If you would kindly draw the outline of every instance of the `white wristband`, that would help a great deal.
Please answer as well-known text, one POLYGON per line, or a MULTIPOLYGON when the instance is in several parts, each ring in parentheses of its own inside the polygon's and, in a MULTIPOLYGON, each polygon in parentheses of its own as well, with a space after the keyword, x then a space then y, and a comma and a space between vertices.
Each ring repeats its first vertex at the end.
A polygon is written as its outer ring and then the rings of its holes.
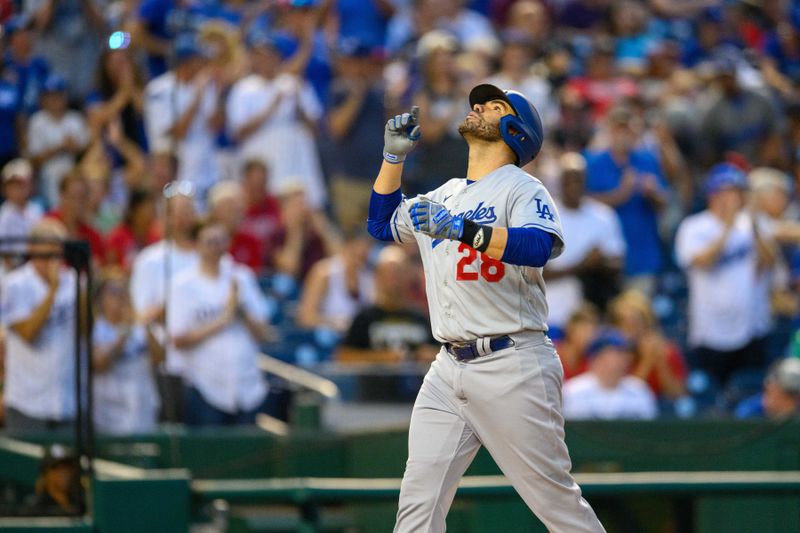
POLYGON ((405 159, 405 155, 397 155, 389 153, 384 150, 383 155, 384 160, 391 164, 395 164, 402 163, 405 159))

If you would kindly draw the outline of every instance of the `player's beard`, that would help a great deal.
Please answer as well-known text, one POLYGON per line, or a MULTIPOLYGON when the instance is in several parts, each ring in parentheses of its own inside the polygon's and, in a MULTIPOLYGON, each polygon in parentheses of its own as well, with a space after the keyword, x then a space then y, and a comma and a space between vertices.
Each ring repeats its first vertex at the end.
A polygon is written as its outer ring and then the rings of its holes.
POLYGON ((471 121, 468 116, 459 126, 458 131, 466 140, 469 137, 479 140, 489 142, 501 141, 502 137, 499 126, 500 125, 490 124, 480 117, 476 117, 471 121))

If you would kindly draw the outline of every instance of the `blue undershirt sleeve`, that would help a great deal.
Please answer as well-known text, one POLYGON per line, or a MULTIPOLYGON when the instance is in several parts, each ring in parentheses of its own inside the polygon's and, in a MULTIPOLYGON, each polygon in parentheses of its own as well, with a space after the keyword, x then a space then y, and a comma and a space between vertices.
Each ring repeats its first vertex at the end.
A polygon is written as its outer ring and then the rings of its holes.
POLYGON ((538 228, 529 227, 523 228, 508 228, 508 236, 506 245, 501 262, 516 265, 538 267, 544 266, 551 256, 553 245, 554 236, 550 233, 538 228))
POLYGON ((402 202, 402 194, 400 188, 390 194, 382 194, 372 191, 369 206, 367 228, 370 235, 381 241, 394 242, 390 221, 397 207, 402 202))

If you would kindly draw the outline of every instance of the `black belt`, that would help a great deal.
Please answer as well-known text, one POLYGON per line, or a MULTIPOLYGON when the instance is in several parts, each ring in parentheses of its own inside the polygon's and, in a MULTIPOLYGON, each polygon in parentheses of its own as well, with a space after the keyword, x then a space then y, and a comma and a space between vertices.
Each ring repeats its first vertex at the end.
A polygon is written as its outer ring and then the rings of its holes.
POLYGON ((459 344, 447 343, 445 345, 446 349, 453 357, 459 361, 470 361, 493 352, 505 349, 514 345, 513 339, 507 335, 496 337, 479 339, 470 343, 459 344))

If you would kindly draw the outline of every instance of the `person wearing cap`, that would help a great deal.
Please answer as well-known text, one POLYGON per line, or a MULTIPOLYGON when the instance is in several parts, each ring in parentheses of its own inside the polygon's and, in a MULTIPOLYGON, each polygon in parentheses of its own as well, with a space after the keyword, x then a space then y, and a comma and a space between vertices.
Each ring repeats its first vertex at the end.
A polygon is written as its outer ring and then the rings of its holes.
POLYGON ((204 49, 193 34, 181 34, 173 41, 172 68, 168 72, 150 81, 145 88, 144 112, 145 126, 150 152, 174 152, 178 159, 177 179, 194 183, 197 192, 196 199, 199 207, 204 205, 206 192, 222 177, 217 154, 217 136, 224 123, 224 107, 220 103, 221 91, 208 69, 204 49))
POLYGON ((424 134, 418 120, 419 107, 389 119, 385 125, 383 161, 374 185, 367 228, 375 239, 416 245, 423 263, 433 336, 442 345, 421 386, 410 420, 408 459, 401 487, 395 532, 442 532, 460 479, 481 446, 485 446, 532 512, 552 531, 600 532, 605 530, 570 473, 570 458, 564 439, 561 397, 563 371, 554 347, 547 335, 547 309, 542 267, 562 253, 565 244, 558 211, 545 185, 523 169, 540 153, 544 135, 536 107, 521 93, 482 83, 469 90, 470 109, 458 128, 468 147, 467 175, 450 179, 425 194, 406 200, 401 190, 404 161, 424 134))
POLYGON ((25 15, 18 15, 8 20, 3 27, 3 39, 5 46, 5 50, 0 67, 3 77, 15 81, 17 90, 17 111, 27 117, 38 108, 40 91, 51 70, 49 63, 34 52, 38 35, 34 33, 31 18, 25 15))
POLYGON ((588 361, 588 371, 565 382, 563 389, 564 418, 568 420, 654 419, 657 415, 657 405, 655 396, 644 381, 637 377, 629 374, 633 360, 633 349, 628 339, 615 329, 608 329, 600 332, 590 344, 586 354, 588 361))
POLYGON ((746 176, 740 169, 728 163, 721 163, 712 168, 706 180, 705 189, 708 205, 706 210, 684 219, 678 228, 675 245, 677 264, 687 272, 689 287, 689 323, 688 342, 693 351, 695 365, 703 369, 722 386, 734 372, 747 368, 759 368, 763 363, 762 347, 757 342, 757 297, 756 286, 759 264, 770 264, 771 250, 756 230, 751 215, 744 210, 744 195, 747 188, 746 176))
POLYGON ((29 250, 34 254, 26 263, 2 277, 0 291, 0 317, 6 329, 6 346, 4 400, 6 408, 5 425, 7 431, 14 433, 41 433, 53 430, 66 430, 72 428, 76 410, 74 389, 75 355, 74 343, 76 312, 75 272, 63 265, 62 258, 42 255, 60 252, 61 247, 53 243, 67 238, 66 228, 56 220, 44 218, 32 230, 30 236, 48 241, 30 245, 29 250))
POLYGON ((322 145, 326 166, 329 173, 332 205, 341 230, 348 232, 362 224, 367 215, 372 178, 378 172, 378 162, 364 162, 363 153, 376 153, 382 146, 380 136, 375 134, 375 124, 379 124, 385 116, 384 102, 386 98, 381 71, 381 63, 375 56, 372 49, 360 41, 352 39, 339 41, 335 64, 336 75, 331 87, 330 107, 326 120, 329 136, 322 145))
POLYGON ((80 472, 78 460, 72 452, 61 444, 55 443, 47 447, 40 465, 40 475, 36 481, 35 494, 24 503, 22 514, 32 516, 47 516, 78 515, 81 511, 83 503, 83 497, 80 482, 80 472))
POLYGON ((658 156, 649 148, 636 146, 642 126, 628 106, 620 104, 607 113, 609 149, 589 154, 587 161, 587 173, 586 188, 590 195, 614 209, 619 217, 627 249, 632 252, 626 255, 624 269, 626 288, 635 288, 649 295, 653 295, 657 275, 662 267, 661 240, 658 228, 659 212, 667 204, 668 188, 658 156))
MULTIPOLYGON (((0 172, 0 178, 2 182, 2 195, 6 200, 0 207, 0 239, 7 238, 20 238, 27 237, 32 229, 44 214, 41 206, 30 199, 33 189, 33 170, 31 164, 25 159, 15 159, 6 164, 0 172)), ((2 250, 24 250, 24 244, 2 246, 2 250)), ((2 261, 8 265, 16 263, 12 258, 7 258, 2 261)))
POLYGON ((736 406, 734 413, 737 418, 767 418, 775 420, 782 420, 800 415, 800 358, 794 357, 787 357, 776 362, 771 366, 764 380, 763 391, 755 396, 745 399, 736 406))
POLYGON ((276 193, 292 182, 304 185, 309 203, 316 210, 324 206, 327 195, 314 133, 315 125, 322 116, 323 108, 309 82, 293 73, 286 64, 278 42, 274 36, 260 33, 251 36, 249 42, 252 73, 235 83, 226 100, 227 127, 230 136, 237 145, 237 157, 240 166, 250 159, 262 160, 270 171, 269 185, 272 193, 276 193))
POLYGON ((33 114, 28 125, 27 136, 28 152, 33 163, 39 170, 41 190, 49 206, 54 208, 59 202, 59 185, 64 176, 75 166, 78 156, 86 147, 89 141, 89 130, 85 118, 81 112, 69 109, 66 80, 58 74, 50 74, 43 85, 40 102, 42 108, 33 114))
POLYGON ((741 67, 741 60, 736 50, 722 49, 714 58, 712 66, 715 84, 719 90, 714 96, 707 110, 700 118, 700 136, 705 153, 700 155, 707 166, 724 159, 729 152, 737 153, 744 157, 750 165, 767 165, 784 166, 780 133, 780 118, 777 114, 775 105, 765 96, 749 88, 742 86, 738 78, 741 67))

